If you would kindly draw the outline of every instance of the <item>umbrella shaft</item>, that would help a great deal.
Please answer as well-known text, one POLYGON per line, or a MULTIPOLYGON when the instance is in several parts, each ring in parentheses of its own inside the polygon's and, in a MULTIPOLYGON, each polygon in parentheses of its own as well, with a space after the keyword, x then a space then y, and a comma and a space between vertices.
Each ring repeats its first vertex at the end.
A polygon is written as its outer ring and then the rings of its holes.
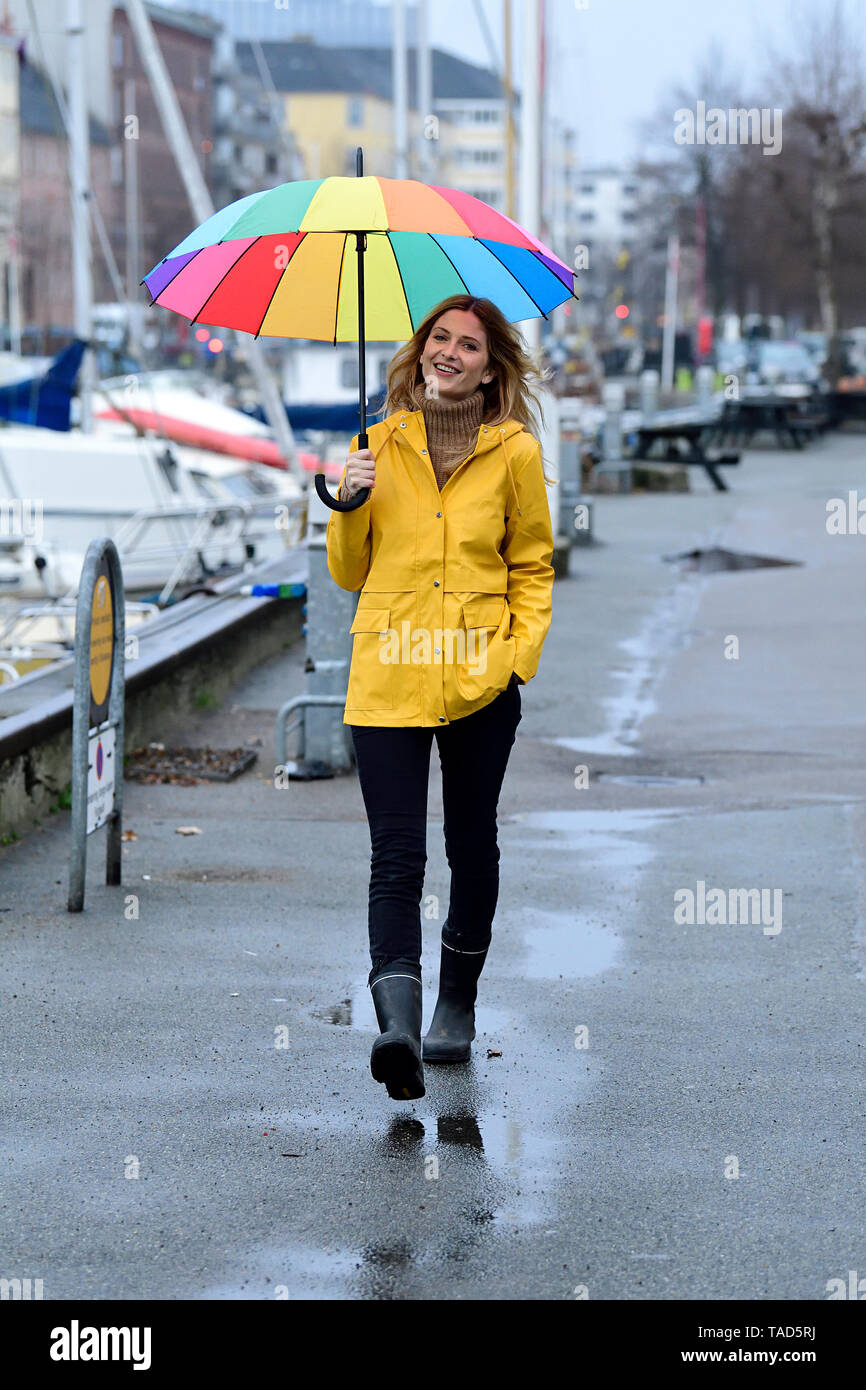
POLYGON ((364 253, 366 246, 366 235, 362 232, 356 232, 356 250, 358 258, 358 331, 359 353, 359 414, 360 420, 359 449, 365 449, 368 445, 366 425, 365 347, 365 312, 364 289, 364 253))

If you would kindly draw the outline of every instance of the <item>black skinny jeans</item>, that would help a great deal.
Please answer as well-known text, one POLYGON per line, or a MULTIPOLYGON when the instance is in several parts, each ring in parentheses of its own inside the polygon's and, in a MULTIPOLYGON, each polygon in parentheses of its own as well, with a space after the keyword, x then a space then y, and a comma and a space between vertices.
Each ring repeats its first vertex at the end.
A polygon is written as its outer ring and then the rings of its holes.
POLYGON ((499 856, 496 815, 500 790, 521 715, 521 697, 516 679, 492 701, 481 709, 442 728, 351 726, 358 772, 370 829, 372 855, 368 915, 372 980, 387 967, 403 970, 419 978, 422 940, 420 906, 426 861, 427 798, 431 749, 434 733, 438 744, 442 775, 445 847, 451 874, 449 909, 441 937, 449 945, 463 951, 483 950, 489 945, 499 886, 499 856))

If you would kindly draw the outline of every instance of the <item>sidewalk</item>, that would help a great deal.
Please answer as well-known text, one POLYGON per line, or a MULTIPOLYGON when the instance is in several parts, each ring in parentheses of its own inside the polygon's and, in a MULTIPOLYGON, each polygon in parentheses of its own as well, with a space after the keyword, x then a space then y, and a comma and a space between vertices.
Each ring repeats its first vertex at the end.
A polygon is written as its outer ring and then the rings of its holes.
MULTIPOLYGON (((537 678, 523 691, 524 714, 500 804, 502 884, 471 1067, 428 1070, 425 1099, 397 1106, 368 1075, 374 1016, 365 983, 369 836, 356 777, 274 788, 274 711, 303 685, 301 648, 260 668, 225 707, 191 721, 182 741, 230 747, 260 739, 258 764, 235 784, 125 788, 124 887, 104 886, 104 835, 90 837, 85 913, 65 913, 69 817, 0 852, 4 1100, 1 1276, 43 1278, 46 1298, 290 1298, 570 1299, 583 1287, 591 1299, 826 1298, 826 1282, 864 1264, 862 1039, 866 816, 864 537, 827 535, 824 503, 862 484, 863 436, 835 435, 800 453, 751 450, 722 495, 692 471, 692 493, 596 498, 594 529, 603 544, 572 554, 572 578, 556 582, 553 623, 537 678), (782 927, 675 923, 675 892, 705 888, 781 890, 782 927), (716 544, 803 562, 798 567, 688 576, 661 556, 716 544), (596 781, 605 777, 676 777, 683 783, 596 781), (723 655, 729 638, 739 638, 739 659, 723 655), (138 918, 123 915, 130 894, 138 898, 138 918)), ((426 893, 439 896, 439 913, 425 921, 425 1026, 435 998, 438 932, 448 904, 437 758, 433 752, 426 893)))

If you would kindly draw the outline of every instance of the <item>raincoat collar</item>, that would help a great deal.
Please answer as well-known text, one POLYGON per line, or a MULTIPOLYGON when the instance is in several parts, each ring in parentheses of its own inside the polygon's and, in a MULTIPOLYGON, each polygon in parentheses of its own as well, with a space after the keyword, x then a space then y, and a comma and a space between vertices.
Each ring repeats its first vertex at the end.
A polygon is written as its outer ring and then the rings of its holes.
MULTIPOLYGON (((396 412, 383 422, 388 428, 388 436, 395 435, 402 438, 427 464, 431 478, 435 485, 435 477, 429 456, 423 410, 419 408, 414 411, 405 410, 396 412)), ((501 445, 518 513, 522 515, 519 503, 519 498, 512 472, 507 443, 523 431, 523 424, 513 419, 508 419, 500 425, 480 425, 476 447, 471 457, 486 453, 501 445)), ((455 472, 462 470, 462 463, 455 472)))
MULTIPOLYGON (((428 448, 423 410, 419 409, 412 411, 398 411, 384 422, 405 437, 412 447, 418 452, 428 448)), ((486 452, 500 444, 503 438, 507 439, 521 432, 523 427, 517 420, 509 419, 501 425, 480 425, 478 439, 474 453, 478 454, 486 452)))

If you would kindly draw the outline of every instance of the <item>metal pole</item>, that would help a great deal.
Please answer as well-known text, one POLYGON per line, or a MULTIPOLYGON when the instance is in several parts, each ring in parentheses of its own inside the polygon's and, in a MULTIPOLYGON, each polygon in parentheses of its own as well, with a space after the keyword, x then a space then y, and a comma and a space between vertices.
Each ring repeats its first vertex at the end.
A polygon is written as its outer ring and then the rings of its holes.
POLYGON ((512 17, 511 0, 504 0, 503 26, 504 30, 504 87, 506 106, 505 114, 506 126, 506 215, 515 219, 515 181, 514 176, 515 146, 514 97, 512 78, 513 67, 512 50, 512 17))
MULTIPOLYGON (((520 194, 520 222, 525 229, 535 236, 539 236, 540 205, 539 155, 540 137, 540 84, 539 80, 540 42, 540 0, 523 0, 523 93, 521 133, 520 194)), ((540 319, 534 318, 526 322, 522 330, 531 354, 537 352, 540 341, 540 319)))
POLYGON ((668 237, 665 297, 661 379, 662 390, 670 392, 673 387, 679 260, 679 238, 675 233, 668 237))
MULTIPOLYGON (((432 57, 429 39, 428 12, 428 0, 417 0, 417 53, 418 75, 420 179, 427 183, 432 182, 436 155, 438 151, 438 131, 433 138, 428 132, 428 121, 435 115, 432 70, 432 57)), ((432 123, 435 132, 435 119, 432 123)))
POLYGON ((394 178, 403 179, 408 178, 407 123, 408 85, 405 0, 393 0, 393 96, 395 128, 394 178))
MULTIPOLYGON (((141 361, 143 348, 142 337, 141 312, 144 308, 140 296, 141 267, 139 226, 138 147, 137 130, 132 132, 124 131, 124 171, 126 227, 126 285, 128 306, 129 348, 132 355, 141 361)), ((124 81, 124 112, 126 120, 137 115, 135 78, 130 76, 124 81)))
MULTIPOLYGON (((90 344, 92 335, 92 284, 88 203, 90 197, 89 142, 82 0, 67 0, 67 32, 68 44, 70 168, 72 211, 75 320, 76 335, 90 344)), ((86 433, 92 432, 92 393, 95 383, 93 355, 88 346, 84 353, 80 370, 81 430, 86 433)))
MULTIPOLYGON (((184 184, 193 214, 199 222, 206 220, 215 210, 191 142, 167 68, 142 0, 124 0, 143 66, 148 76, 167 140, 184 184)), ((258 387, 267 418, 292 473, 301 483, 305 480, 286 411, 260 344, 254 338, 245 336, 244 350, 258 387)))
MULTIPOLYGON (((8 308, 10 331, 10 347, 12 352, 21 355, 21 308, 19 282, 18 243, 17 230, 12 232, 9 238, 9 254, 8 308)), ((16 218, 16 227, 21 223, 16 218)))

